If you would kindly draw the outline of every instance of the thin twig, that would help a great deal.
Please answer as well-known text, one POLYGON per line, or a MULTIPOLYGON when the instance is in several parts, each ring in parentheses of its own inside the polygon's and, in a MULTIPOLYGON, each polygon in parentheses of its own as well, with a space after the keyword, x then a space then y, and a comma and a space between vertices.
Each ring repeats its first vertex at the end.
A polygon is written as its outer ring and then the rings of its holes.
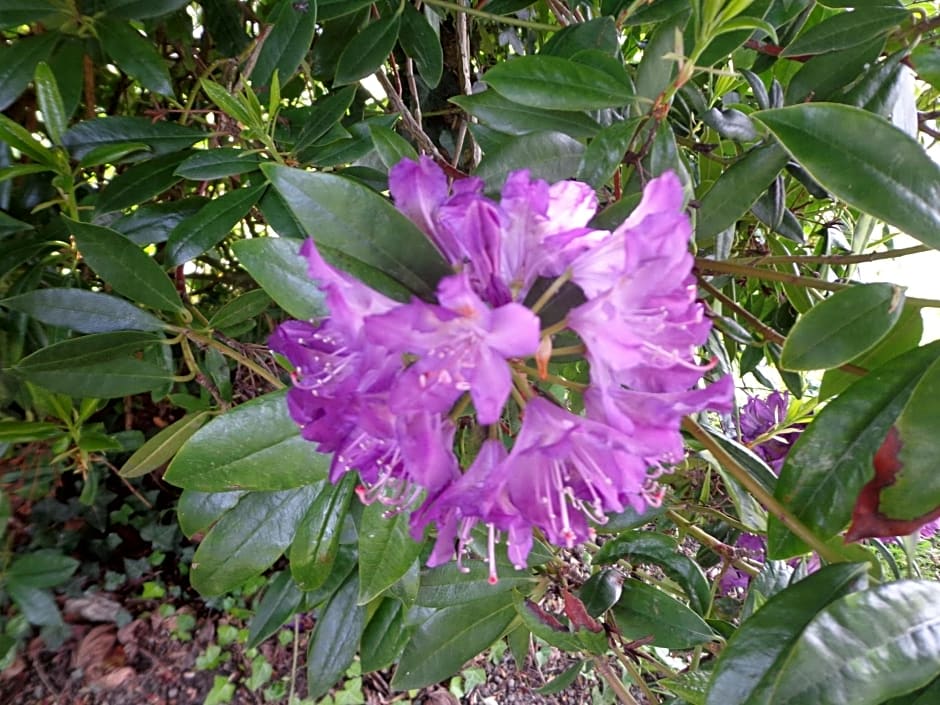
POLYGON ((595 656, 593 660, 596 669, 615 693, 620 701, 628 705, 639 705, 632 696, 604 659, 599 656, 595 656))
POLYGON ((831 265, 863 263, 886 259, 892 259, 929 251, 933 249, 925 245, 917 245, 909 247, 893 250, 863 254, 845 255, 797 255, 775 256, 761 256, 750 258, 740 258, 731 261, 738 263, 754 266, 759 265, 770 265, 794 263, 799 264, 827 264, 831 265))

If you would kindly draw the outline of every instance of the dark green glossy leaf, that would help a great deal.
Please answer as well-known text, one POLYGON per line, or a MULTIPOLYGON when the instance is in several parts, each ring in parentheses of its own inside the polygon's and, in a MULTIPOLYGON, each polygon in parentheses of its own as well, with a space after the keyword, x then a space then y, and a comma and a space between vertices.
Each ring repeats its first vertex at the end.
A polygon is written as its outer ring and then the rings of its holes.
MULTIPOLYGON (((11 421, 5 420, 0 422, 0 443, 17 443, 48 439, 62 434, 64 430, 56 424, 49 422, 11 421)), ((0 503, 4 502, 0 498, 0 503)))
POLYGON ((567 59, 551 56, 521 56, 496 65, 485 74, 485 81, 492 88, 513 102, 540 109, 577 111, 618 107, 627 103, 634 96, 628 88, 629 78, 624 69, 622 82, 617 80, 604 71, 567 59))
POLYGON ((498 565, 499 580, 495 585, 490 583, 488 566, 480 561, 464 561, 465 572, 461 571, 454 562, 423 570, 416 599, 416 604, 427 607, 445 607, 488 597, 496 593, 529 586, 533 580, 532 575, 526 571, 517 571, 508 564, 498 565))
POLYGON ((54 549, 40 549, 18 556, 12 560, 5 572, 5 579, 26 587, 41 588, 50 588, 61 584, 70 578, 79 566, 79 562, 73 558, 66 556, 54 549))
POLYGON ((235 507, 226 512, 213 527, 200 544, 194 556, 191 577, 193 587, 205 596, 217 595, 237 587, 270 567, 291 543, 300 519, 314 497, 316 487, 306 487, 276 492, 254 492, 244 495, 235 507))
POLYGON ((141 86, 151 92, 167 96, 173 96, 174 90, 165 61, 158 53, 150 38, 143 36, 124 20, 105 17, 98 20, 100 41, 104 50, 121 70, 138 81, 141 86))
POLYGON ((418 156, 411 144, 394 130, 378 124, 369 124, 369 132, 377 152, 384 166, 389 169, 405 158, 417 161, 418 156))
POLYGON ((612 609, 618 628, 629 639, 652 637, 652 644, 672 649, 686 649, 715 640, 716 636, 699 615, 664 592, 637 580, 628 579, 624 581, 621 598, 612 609))
POLYGON ((240 54, 250 41, 245 29, 242 13, 243 9, 239 0, 200 0, 200 4, 203 10, 202 21, 206 31, 212 38, 216 49, 228 57, 234 57, 240 54))
POLYGON ((403 14, 399 40, 406 54, 413 59, 421 76, 429 87, 433 88, 437 86, 441 79, 443 68, 443 54, 440 39, 422 12, 416 11, 412 5, 406 3, 403 14))
POLYGON ((190 0, 103 0, 103 9, 108 13, 119 17, 133 19, 145 19, 162 16, 178 10, 188 4, 190 0))
POLYGON ((304 118, 302 128, 293 148, 293 151, 296 155, 312 145, 332 128, 337 125, 346 114, 355 96, 356 86, 349 86, 325 96, 318 98, 304 118))
POLYGON ((213 180, 246 173, 257 169, 261 159, 258 154, 235 148, 218 148, 198 151, 183 161, 177 168, 175 174, 184 178, 197 181, 213 180))
POLYGON ((178 266, 193 259, 214 246, 227 237, 255 205, 267 187, 266 182, 258 186, 238 188, 212 200, 197 213, 180 222, 169 235, 166 250, 166 263, 170 266, 178 266))
POLYGON ((49 137, 54 144, 61 145, 63 136, 68 126, 69 115, 66 111, 56 78, 51 68, 44 62, 39 62, 35 70, 34 81, 37 99, 49 137))
POLYGON ((826 19, 803 32, 793 41, 787 45, 781 55, 783 57, 824 53, 852 47, 888 33, 899 26, 911 15, 907 9, 900 7, 883 6, 868 8, 861 12, 851 12, 838 14, 826 19))
POLYGON ((398 690, 409 690, 441 681, 457 672, 465 662, 480 653, 494 642, 509 626, 516 614, 511 593, 503 592, 488 597, 438 610, 419 626, 405 648, 391 683, 392 687, 398 690))
POLYGON ((775 705, 879 705, 887 698, 905 693, 927 684, 937 676, 940 662, 940 585, 934 582, 908 580, 880 585, 868 590, 847 595, 830 603, 816 615, 799 637, 775 677, 771 702, 775 705))
POLYGON ((290 568, 294 579, 303 590, 315 590, 324 584, 332 571, 339 548, 339 541, 347 511, 358 479, 354 473, 349 472, 335 485, 325 482, 318 486, 318 494, 301 521, 295 539, 290 548, 290 568))
POLYGON ((936 461, 940 454, 940 439, 937 434, 937 421, 940 417, 940 357, 926 371, 919 381, 896 423, 900 444, 898 458, 900 469, 891 485, 882 490, 878 510, 889 518, 910 519, 926 515, 940 506, 940 481, 938 477, 936 461))
POLYGON ((586 662, 579 660, 560 674, 544 685, 536 689, 535 692, 541 695, 549 695, 559 693, 564 690, 573 683, 581 672, 586 662))
POLYGON ((307 172, 280 166, 264 165, 263 170, 288 207, 310 235, 315 236, 317 243, 333 248, 380 270, 403 284, 417 295, 430 295, 439 280, 449 269, 424 234, 388 202, 369 189, 357 183, 332 174, 307 172))
POLYGON ((12 370, 22 378, 50 390, 76 397, 111 398, 120 397, 163 388, 173 375, 162 356, 163 336, 140 332, 114 332, 89 335, 63 341, 41 349, 20 361, 12 370))
POLYGON ((326 694, 335 683, 340 680, 355 658, 366 621, 366 609, 355 602, 359 589, 357 576, 353 573, 322 610, 310 638, 307 657, 308 697, 315 700, 326 694))
POLYGON ((5 29, 27 24, 44 19, 50 15, 63 12, 63 6, 54 0, 4 0, 0 6, 0 29, 5 29))
POLYGON ((146 202, 174 186, 180 179, 175 173, 178 166, 191 152, 185 151, 157 156, 129 168, 114 178, 101 193, 96 204, 97 210, 103 212, 122 210, 146 202))
POLYGON ((263 132, 264 127, 259 105, 256 101, 249 98, 247 93, 235 94, 228 88, 203 78, 201 85, 209 100, 242 125, 263 132))
POLYGON ((136 450, 120 469, 119 474, 123 477, 139 477, 159 468, 172 460, 178 451, 186 442, 210 417, 209 412, 199 412, 188 414, 162 429, 136 450))
POLYGON ((919 77, 930 84, 935 88, 940 87, 940 49, 921 43, 914 50, 911 54, 911 60, 916 70, 919 77))
POLYGON ((768 126, 788 150, 820 184, 848 203, 895 226, 932 247, 940 247, 940 167, 913 138, 879 117, 853 107, 834 104, 804 104, 775 110, 756 113, 755 117, 768 126))
POLYGON ((235 506, 246 493, 241 491, 223 492, 200 492, 192 490, 184 490, 177 503, 176 511, 181 530, 185 536, 191 537, 210 528, 216 521, 230 509, 235 506))
POLYGON ((0 45, 0 111, 5 110, 17 100, 33 77, 39 62, 48 60, 61 36, 59 32, 46 32, 30 36, 17 38, 14 44, 0 45))
POLYGON ((648 114, 653 105, 677 74, 678 66, 676 59, 664 56, 670 53, 682 55, 681 38, 683 29, 688 21, 689 13, 682 12, 657 25, 643 50, 643 55, 637 70, 636 84, 637 110, 640 114, 648 114))
POLYGON ((589 615, 596 618, 608 610, 619 600, 622 593, 623 575, 619 570, 612 568, 604 568, 590 577, 583 585, 578 595, 589 615))
POLYGON ((0 210, 0 238, 13 234, 33 229, 33 226, 25 222, 11 217, 0 210))
POLYGON ((274 392, 255 399, 216 418, 196 432, 176 455, 165 476, 167 481, 183 488, 211 492, 234 490, 277 490, 293 488, 316 482, 324 478, 330 462, 328 456, 317 453, 313 444, 301 438, 298 428, 289 415, 283 392, 274 392))
POLYGON ((111 146, 129 143, 143 143, 149 146, 154 154, 165 154, 180 151, 207 137, 201 129, 167 122, 157 122, 145 117, 113 116, 86 120, 77 124, 67 131, 62 141, 76 159, 81 159, 93 149, 107 145, 111 146))
POLYGON ((619 52, 620 44, 619 34, 613 18, 608 16, 572 24, 553 34, 540 50, 540 55, 549 55, 564 58, 572 58, 579 52, 586 50, 596 50, 613 57, 619 52))
POLYGON ((359 580, 360 592, 358 600, 359 604, 369 603, 395 583, 406 573, 420 552, 421 544, 412 539, 409 532, 409 516, 404 513, 397 513, 389 517, 384 516, 386 511, 385 506, 377 501, 366 507, 363 512, 359 534, 359 580))
POLYGON ((163 329, 164 323, 152 315, 125 300, 101 293, 71 288, 53 288, 33 290, 11 298, 0 300, 0 305, 25 313, 49 325, 60 326, 83 333, 99 333, 123 330, 156 331, 163 329))
POLYGON ((75 238, 83 258, 98 275, 116 291, 133 300, 159 310, 176 311, 182 309, 182 303, 173 283, 158 265, 142 249, 114 230, 64 218, 75 238))
POLYGON ((710 602, 710 591, 708 582, 698 565, 678 551, 678 542, 671 537, 646 531, 633 531, 621 534, 603 545, 595 557, 595 562, 602 564, 612 563, 620 559, 626 559, 633 563, 650 563, 658 566, 686 592, 694 609, 704 615, 710 602))
POLYGON ((769 705, 777 701, 754 696, 775 679, 781 664, 785 662, 792 647, 808 624, 830 602, 858 588, 865 578, 867 568, 865 564, 839 564, 825 567, 785 590, 775 595, 755 614, 745 621, 725 647, 713 672, 706 701, 706 705, 769 705))
POLYGON ((576 175, 579 169, 584 149, 582 144, 565 134, 557 132, 533 132, 508 141, 495 150, 486 153, 477 170, 476 175, 484 179, 489 190, 498 190, 510 172, 518 169, 529 168, 532 179, 539 178, 554 182, 570 178, 576 175))
POLYGON ((276 70, 280 81, 284 84, 295 72, 310 49, 316 31, 317 13, 317 3, 313 1, 301 3, 290 0, 282 0, 271 15, 273 28, 263 44, 251 75, 253 83, 260 86, 268 85, 276 70))
POLYGON ((401 15, 395 14, 378 20, 369 24, 349 40, 338 60, 335 77, 335 85, 343 85, 353 83, 360 79, 372 74, 382 66, 396 44, 401 26, 401 15))
POLYGON ((535 132, 551 131, 564 133, 576 139, 592 136, 600 130, 598 123, 583 112, 540 109, 508 100, 492 89, 470 95, 452 97, 450 101, 496 130, 510 134, 519 135, 535 132))
POLYGON ((577 176, 596 188, 602 187, 612 176, 623 160, 632 140, 637 131, 641 118, 636 118, 614 123, 597 133, 588 145, 582 156, 577 176))
POLYGON ((246 648, 250 649, 255 648, 272 635, 293 616, 299 609, 303 596, 302 592, 293 580, 289 571, 285 570, 276 574, 270 582, 248 625, 249 633, 246 648))
POLYGON ((184 219, 193 215, 209 201, 204 198, 194 197, 170 202, 144 205, 110 223, 110 228, 121 233, 137 245, 155 244, 165 242, 173 228, 184 219))
POLYGON ((828 369, 839 366, 868 351, 887 335, 903 311, 904 293, 901 287, 886 283, 858 284, 834 293, 798 319, 788 335, 780 356, 780 363, 785 369, 796 370, 828 369))
POLYGON ((296 240, 277 238, 255 238, 234 243, 233 248, 243 267, 271 298, 292 317, 303 320, 316 318, 325 314, 324 295, 316 284, 307 274, 307 262, 298 253, 301 244, 296 240))
POLYGON ((151 151, 149 145, 139 142, 131 142, 127 143, 102 145, 91 150, 80 160, 80 166, 89 167, 121 163, 131 158, 138 159, 151 151))
MULTIPOLYGON (((1 113, 0 114, 0 141, 5 142, 39 164, 55 170, 57 161, 53 152, 34 138, 31 133, 22 126, 1 113)), ((7 166, 4 171, 14 169, 17 166, 7 166)), ((37 165, 20 165, 22 167, 37 165)))
MULTIPOLYGON (((940 343, 934 343, 897 357, 862 378, 829 403, 802 434, 788 454, 778 480, 775 495, 801 521, 823 539, 828 539, 843 529, 848 522, 860 490, 873 476, 872 458, 910 397, 917 383, 940 354, 940 343)), ((779 560, 806 552, 807 547, 772 516, 768 524, 768 555, 779 560)))
POLYGON ((271 303, 271 298, 263 289, 256 289, 240 295, 226 303, 210 317, 208 326, 215 329, 224 329, 260 315, 271 303))
POLYGON ((749 210, 785 166, 788 160, 787 153, 776 144, 767 144, 753 149, 721 173, 720 177, 701 198, 696 217, 696 241, 699 246, 709 246, 720 232, 731 226, 749 210))
POLYGON ((812 57, 791 79, 786 90, 786 101, 789 105, 811 100, 821 101, 828 100, 840 89, 851 84, 872 64, 877 60, 885 45, 885 38, 876 38, 849 48, 812 57))
POLYGON ((367 673, 387 668, 398 658, 408 638, 408 634, 403 627, 403 607, 401 602, 395 599, 387 598, 381 602, 369 621, 362 635, 360 655, 363 673, 367 673))
POLYGON ((321 20, 333 19, 354 13, 372 4, 371 0, 318 0, 318 13, 321 20))

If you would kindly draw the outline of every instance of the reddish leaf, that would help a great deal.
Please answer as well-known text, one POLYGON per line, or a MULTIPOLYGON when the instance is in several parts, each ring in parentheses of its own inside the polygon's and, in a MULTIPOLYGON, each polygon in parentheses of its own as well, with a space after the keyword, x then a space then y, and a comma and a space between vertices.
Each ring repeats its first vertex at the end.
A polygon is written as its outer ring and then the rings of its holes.
POLYGON ((852 521, 845 538, 847 542, 856 541, 866 538, 906 535, 912 533, 923 525, 940 517, 940 507, 930 513, 908 520, 893 519, 882 514, 879 510, 880 495, 882 490, 894 483, 897 475, 902 467, 898 457, 901 446, 900 438, 896 427, 892 427, 874 457, 875 477, 862 488, 853 512, 852 521))
POLYGON ((603 631, 602 625, 590 616, 581 600, 567 591, 563 589, 563 595, 565 608, 565 612, 571 623, 577 629, 587 629, 592 632, 597 633, 603 631))
POLYGON ((525 607, 540 621, 545 625, 556 631, 568 632, 567 628, 556 618, 531 600, 525 599, 525 607))

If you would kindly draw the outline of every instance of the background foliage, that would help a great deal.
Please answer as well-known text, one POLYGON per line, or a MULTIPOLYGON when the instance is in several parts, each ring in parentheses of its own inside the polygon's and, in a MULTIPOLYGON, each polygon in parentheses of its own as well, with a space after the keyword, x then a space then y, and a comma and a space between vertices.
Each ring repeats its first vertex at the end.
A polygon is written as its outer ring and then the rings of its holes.
MULTIPOLYGON (((591 668, 623 702, 921 704, 937 702, 940 649, 940 586, 918 568, 913 538, 901 550, 876 539, 846 544, 842 537, 855 511, 853 538, 910 534, 937 513, 939 344, 921 345, 921 311, 940 301, 906 297, 902 285, 857 283, 858 263, 940 247, 940 169, 929 151, 937 139, 940 21, 935 2, 809 0, 366 2, 355 0, 0 0, 0 449, 7 492, 0 496, 0 521, 28 518, 26 530, 7 534, 0 571, 5 612, 0 657, 11 657, 34 624, 51 644, 68 635, 53 594, 79 569, 69 539, 45 529, 59 520, 23 508, 47 494, 69 499, 104 538, 109 524, 87 518, 125 488, 182 487, 175 509, 183 535, 201 538, 192 558, 191 584, 204 596, 222 595, 277 567, 249 628, 256 645, 298 612, 316 611, 306 664, 310 698, 325 695, 357 658, 363 673, 394 667, 393 688, 408 690, 446 679, 497 640, 506 640, 520 663, 530 647, 571 653, 571 668, 546 688, 560 689, 591 668), (688 420, 689 457, 670 475, 666 507, 645 516, 613 516, 604 540, 575 552, 535 548, 526 571, 501 564, 499 585, 489 586, 482 563, 426 569, 403 516, 390 519, 353 499, 353 481, 325 482, 329 460, 300 438, 281 398, 288 376, 264 345, 278 320, 323 315, 322 296, 296 255, 301 237, 313 236, 329 260, 397 300, 429 294, 441 272, 419 258, 401 218, 383 196, 392 164, 428 153, 455 178, 476 173, 495 191, 510 170, 525 168, 550 181, 576 177, 596 187, 602 203, 596 226, 615 228, 638 202, 643 182, 669 169, 680 175, 690 200, 701 294, 716 325, 706 352, 745 389, 785 387, 795 401, 767 438, 795 424, 809 424, 778 476, 739 440, 735 418, 688 420), (746 593, 721 594, 721 577, 736 568, 754 576, 746 593), (766 561, 734 547, 741 531, 766 536, 766 561), (899 441, 880 464, 872 462, 891 430, 899 441), (923 244, 896 250, 897 231, 923 244), (825 566, 806 575, 812 554, 825 566)), ((174 533, 176 521, 165 511, 152 524, 174 533)))

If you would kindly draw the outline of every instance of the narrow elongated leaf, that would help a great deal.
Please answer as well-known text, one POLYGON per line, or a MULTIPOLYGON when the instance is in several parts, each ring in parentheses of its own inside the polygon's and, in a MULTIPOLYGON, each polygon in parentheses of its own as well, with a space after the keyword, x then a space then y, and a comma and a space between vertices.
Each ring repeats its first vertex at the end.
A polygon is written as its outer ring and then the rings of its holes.
POLYGON ((405 4, 403 13, 399 41, 406 54, 413 59, 421 76, 431 89, 436 87, 440 81, 443 70, 443 53, 440 39, 422 12, 416 10, 409 4, 405 4))
POLYGON ((358 605, 356 599, 359 589, 357 576, 352 574, 321 611, 309 642, 307 667, 308 683, 308 696, 315 701, 326 693, 343 675, 354 660, 366 620, 366 608, 358 605))
POLYGON ((209 320, 209 328, 224 329, 260 315, 271 304, 272 300, 268 294, 260 288, 238 296, 221 307, 209 320))
POLYGON ((324 479, 330 461, 328 457, 316 452, 313 445, 300 437, 299 430, 289 415, 283 392, 275 392, 255 399, 215 419, 197 431, 186 443, 173 460, 164 478, 182 488, 211 492, 234 490, 279 490, 303 486, 324 479))
POLYGON ((185 536, 191 537, 208 529, 231 508, 235 506, 246 493, 241 491, 204 493, 192 490, 184 490, 177 503, 177 515, 181 530, 185 536))
POLYGON ((235 175, 243 174, 257 169, 260 162, 259 155, 236 148, 218 148, 198 151, 183 161, 176 169, 176 174, 186 179, 199 181, 219 179, 235 175))
POLYGON ((799 319, 788 335, 780 356, 780 363, 785 369, 796 370, 830 369, 847 362, 871 349, 889 332, 900 316, 903 309, 904 295, 902 288, 891 284, 876 283, 858 285, 835 293, 814 307, 799 319))
POLYGON ((775 678, 779 664, 785 660, 791 648, 805 628, 821 609, 834 600, 859 587, 867 572, 866 564, 836 564, 824 568, 774 596, 741 626, 725 647, 713 672, 705 705, 768 705, 774 701, 752 697, 765 683, 775 678))
POLYGON ((855 46, 878 36, 885 35, 897 27, 911 15, 906 8, 899 7, 883 6, 869 8, 859 12, 842 13, 828 18, 806 30, 785 48, 781 56, 793 56, 819 54, 855 46))
POLYGON ((155 470, 170 461, 183 445, 209 418, 209 412, 199 412, 192 414, 188 414, 161 430, 147 441, 124 463, 119 472, 122 477, 139 477, 155 470))
POLYGON ((492 644, 509 626, 516 614, 511 593, 503 592, 485 598, 439 610, 419 626, 405 648, 391 683, 392 687, 399 690, 418 688, 443 680, 458 671, 462 665, 492 644))
POLYGON ((164 329, 164 323, 152 315, 125 300, 101 293, 71 288, 36 289, 1 301, 0 305, 23 312, 49 325, 60 326, 84 333, 99 333, 123 330, 156 331, 164 329))
POLYGON ((449 269, 424 234, 409 220, 373 191, 355 182, 332 174, 307 172, 280 166, 265 165, 262 169, 298 221, 316 241, 347 254, 389 275, 419 295, 429 296, 439 280, 449 269))
POLYGON ((273 28, 263 44, 251 75, 253 83, 260 86, 268 85, 276 70, 281 83, 285 83, 292 77, 309 50, 316 31, 317 13, 317 3, 313 1, 301 3, 290 0, 282 0, 272 13, 273 28))
POLYGON ((536 108, 552 110, 593 110, 623 106, 634 96, 628 88, 629 77, 624 69, 622 82, 617 80, 604 71, 567 59, 551 56, 522 56, 496 65, 485 74, 485 81, 492 88, 511 101, 536 108))
POLYGON ((494 129, 514 135, 520 135, 536 132, 547 131, 562 132, 576 139, 592 136, 600 131, 600 126, 593 118, 582 112, 555 110, 547 110, 514 102, 502 96, 493 89, 470 95, 452 97, 450 101, 494 129))
POLYGON ((395 599, 388 598, 383 600, 369 621, 362 635, 360 655, 363 673, 367 673, 386 668, 396 660, 409 636, 403 628, 403 607, 401 602, 395 599))
POLYGON ((123 18, 134 19, 146 19, 163 16, 179 9, 188 4, 190 0, 104 0, 103 9, 107 12, 123 18))
POLYGON ((12 370, 26 380, 50 390, 76 397, 111 398, 131 395, 164 387, 173 375, 162 354, 162 336, 141 332, 115 332, 89 335, 63 341, 41 349, 21 360, 12 370))
POLYGON ((255 106, 246 98, 247 94, 235 95, 228 89, 204 78, 200 83, 208 98, 228 115, 236 120, 244 126, 256 129, 263 130, 262 117, 259 110, 254 110, 255 106))
POLYGON ((49 15, 63 11, 62 6, 53 0, 5 0, 0 7, 0 29, 5 29, 31 23, 43 19, 49 15))
POLYGON ((110 223, 110 227, 124 235, 132 242, 138 245, 165 242, 173 228, 184 219, 196 213, 208 200, 199 196, 166 203, 144 205, 110 223))
POLYGON ((33 167, 35 171, 26 173, 34 173, 45 170, 55 170, 57 163, 54 153, 33 137, 31 133, 22 126, 1 113, 0 114, 0 139, 38 163, 34 165, 22 165, 6 166, 0 173, 5 172, 10 175, 9 179, 20 174, 12 170, 19 168, 33 167), (39 166, 48 167, 40 170, 39 166))
POLYGON ((303 593, 292 579, 289 571, 285 570, 276 574, 270 582, 249 623, 249 634, 246 648, 250 649, 255 648, 272 635, 292 616, 298 611, 303 597, 303 593))
POLYGON ((800 705, 811 702, 817 705, 878 705, 888 698, 908 692, 929 683, 937 676, 940 662, 940 585, 934 582, 908 580, 884 584, 868 590, 847 595, 831 603, 815 616, 793 646, 776 679, 771 702, 775 705, 800 705))
POLYGON ((636 79, 637 111, 641 114, 648 114, 654 103, 678 73, 678 61, 674 58, 667 58, 667 54, 682 54, 682 33, 690 15, 686 12, 680 12, 657 26, 645 46, 636 79))
POLYGON ((339 541, 348 507, 358 480, 355 473, 348 473, 335 485, 323 482, 315 500, 302 519, 290 551, 291 574, 303 590, 314 590, 322 586, 330 576, 339 548, 339 541))
POLYGON ((98 20, 100 29, 99 35, 102 46, 117 66, 128 75, 137 80, 140 85, 151 92, 167 96, 173 96, 174 91, 167 66, 149 38, 142 35, 124 20, 105 17, 98 20))
POLYGON ((245 217, 267 188, 267 183, 256 186, 241 188, 227 193, 209 202, 200 211, 179 223, 169 235, 166 251, 167 265, 178 266, 193 259, 217 244, 230 234, 237 224, 245 217))
POLYGON ((389 170, 400 161, 406 158, 416 162, 419 156, 409 142, 393 130, 378 124, 369 124, 369 132, 378 154, 384 166, 389 170))
POLYGON ((61 145, 63 136, 68 126, 69 116, 65 108, 55 75, 49 65, 41 61, 36 68, 34 79, 38 104, 43 116, 43 121, 50 138, 54 144, 61 145))
MULTIPOLYGON (((823 539, 831 538, 847 525, 860 490, 874 475, 872 460, 890 428, 910 397, 918 381, 940 354, 940 343, 935 343, 898 356, 859 380, 826 406, 801 435, 787 456, 774 495, 785 504, 795 516, 823 539)), ((768 555, 778 560, 806 552, 807 547, 771 515, 768 524, 768 555)))
POLYGON ((390 517, 384 517, 386 509, 377 502, 366 507, 363 513, 359 535, 359 604, 367 604, 400 579, 408 570, 420 553, 421 544, 413 540, 409 533, 409 517, 403 512, 390 517))
POLYGON ((475 173, 487 182, 487 187, 494 190, 500 188, 510 172, 522 168, 529 168, 532 179, 539 178, 552 182, 571 178, 577 174, 584 152, 584 145, 565 134, 557 132, 534 132, 507 141, 498 148, 487 153, 475 173))
POLYGON ((63 430, 59 425, 49 422, 5 421, 0 421, 0 443, 16 443, 43 440, 62 434, 63 430))
POLYGON ((34 229, 32 225, 12 217, 0 211, 0 239, 9 235, 34 229))
POLYGON ((335 78, 335 85, 350 84, 375 72, 384 63, 396 44, 401 26, 401 16, 397 13, 378 20, 369 24, 350 39, 338 59, 335 78))
POLYGON ((102 212, 122 210, 146 202, 174 186, 180 179, 175 173, 178 166, 191 152, 185 151, 153 157, 146 161, 131 167, 114 178, 102 192, 97 201, 97 211, 102 212))
POLYGON ((820 101, 830 100, 841 89, 852 84, 877 60, 886 43, 885 37, 878 37, 852 47, 811 57, 790 80, 786 88, 786 104, 793 104, 807 102, 811 100, 820 101))
POLYGON ((578 173, 578 178, 587 182, 596 188, 600 188, 609 180, 623 160, 639 125, 640 117, 615 123, 603 129, 591 140, 583 154, 578 173))
POLYGON ((499 592, 508 591, 517 587, 523 589, 533 583, 533 576, 528 571, 516 571, 509 563, 498 566, 499 580, 495 585, 489 582, 489 568, 483 561, 465 561, 464 566, 467 570, 463 571, 453 562, 421 571, 420 586, 415 601, 419 606, 442 608, 487 597, 499 592))
POLYGON ((48 60, 61 36, 60 32, 46 32, 25 37, 20 37, 12 44, 0 46, 0 111, 4 110, 16 101, 32 79, 39 62, 48 60))
POLYGON ((131 143, 142 143, 148 145, 155 155, 181 151, 207 136, 200 128, 165 122, 155 122, 148 118, 121 116, 111 116, 86 120, 77 124, 67 131, 62 141, 76 159, 80 159, 96 148, 131 143))
POLYGON ((224 514, 201 542, 194 556, 191 577, 193 587, 206 596, 217 595, 240 586, 245 581, 269 568, 290 544, 302 515, 313 499, 315 488, 310 486, 279 492, 254 492, 244 495, 235 507, 224 514))
POLYGON ((243 267, 271 298, 292 317, 303 320, 317 318, 325 314, 324 296, 317 285, 307 274, 307 263, 298 253, 301 244, 296 240, 277 238, 255 238, 234 243, 233 248, 243 267))
POLYGON ((688 607, 660 590, 637 580, 624 580, 622 596, 612 609, 619 629, 627 638, 634 639, 652 637, 652 644, 673 649, 686 649, 715 640, 716 636, 702 618, 688 607))
POLYGON ((855 107, 822 103, 810 103, 755 113, 754 117, 769 127, 785 147, 820 184, 846 202, 889 223, 934 248, 940 247, 940 167, 913 138, 883 119, 855 107))
POLYGON ((116 291, 140 303, 160 310, 175 311, 182 309, 182 302, 173 284, 160 267, 142 249, 114 230, 64 218, 75 238, 83 258, 94 271, 116 291))
POLYGON ((302 128, 292 151, 296 154, 301 152, 312 145, 321 137, 338 124, 345 115, 351 104, 356 92, 355 86, 350 86, 338 90, 318 99, 305 117, 302 128))
POLYGON ((50 588, 59 585, 67 580, 77 569, 79 565, 78 561, 53 549, 41 549, 16 557, 10 564, 6 570, 5 575, 6 580, 14 581, 20 585, 37 588, 50 588))
POLYGON ((896 426, 899 435, 900 449, 898 456, 900 469, 891 485, 882 491, 878 509, 889 518, 911 519, 933 512, 940 504, 940 482, 937 471, 936 461, 940 454, 940 440, 936 434, 937 420, 940 416, 940 356, 922 376, 897 421, 896 426))

